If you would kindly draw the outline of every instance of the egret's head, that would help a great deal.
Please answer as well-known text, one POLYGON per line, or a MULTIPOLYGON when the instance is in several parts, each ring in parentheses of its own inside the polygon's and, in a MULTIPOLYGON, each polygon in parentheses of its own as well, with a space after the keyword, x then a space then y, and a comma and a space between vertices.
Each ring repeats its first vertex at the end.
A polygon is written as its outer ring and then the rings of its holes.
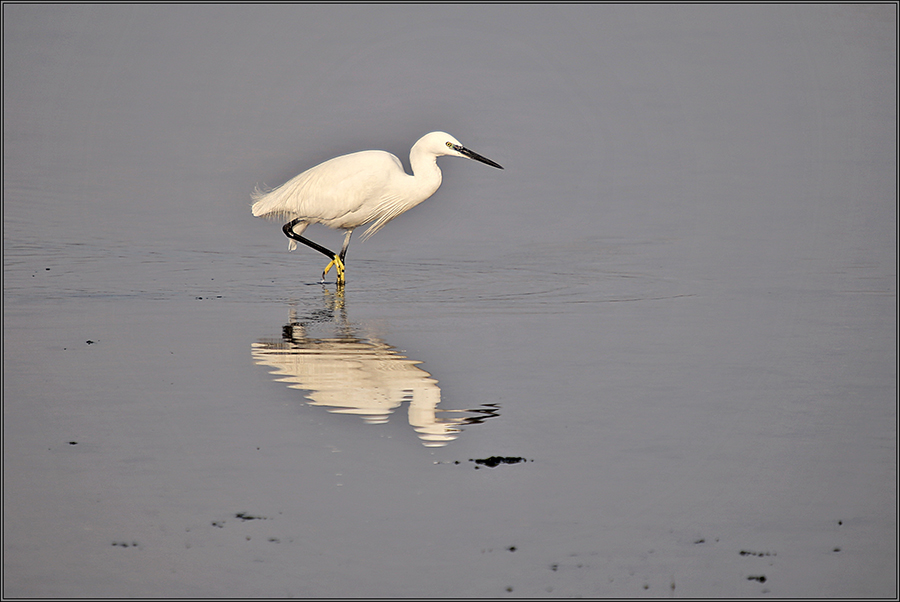
POLYGON ((432 132, 422 137, 414 146, 426 152, 438 156, 453 156, 469 158, 500 169, 504 169, 500 165, 466 148, 457 140, 452 136, 444 132, 432 132))

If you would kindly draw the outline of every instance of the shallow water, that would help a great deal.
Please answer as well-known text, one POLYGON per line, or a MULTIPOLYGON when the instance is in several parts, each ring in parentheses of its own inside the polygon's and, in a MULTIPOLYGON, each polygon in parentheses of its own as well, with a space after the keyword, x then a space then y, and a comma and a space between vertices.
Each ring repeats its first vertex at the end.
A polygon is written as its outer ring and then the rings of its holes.
MULTIPOLYGON (((896 595, 896 6, 591 6, 585 7, 5 6, 4 353, 4 596, 528 597, 555 596, 879 597, 896 595), (433 198, 350 250, 346 288, 317 282, 324 258, 310 251, 289 252, 278 224, 251 218, 249 193, 257 183, 275 184, 332 155, 378 146, 405 157, 415 138, 441 128, 507 169, 443 157, 444 185, 433 198), (474 460, 509 458, 495 467, 474 460)), ((341 235, 312 227, 310 237, 336 247, 341 235)))

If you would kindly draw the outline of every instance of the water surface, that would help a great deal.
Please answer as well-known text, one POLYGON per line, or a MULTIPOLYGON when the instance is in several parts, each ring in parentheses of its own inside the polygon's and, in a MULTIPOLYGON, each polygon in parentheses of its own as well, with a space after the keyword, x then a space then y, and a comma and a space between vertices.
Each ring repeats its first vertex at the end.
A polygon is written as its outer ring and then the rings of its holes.
MULTIPOLYGON (((4 595, 12 597, 162 596, 427 597, 896 596, 896 6, 755 6, 126 6, 4 5, 4 595), (324 258, 308 249, 289 253, 279 224, 251 218, 249 192, 258 184, 276 185, 325 158, 367 148, 389 149, 407 165, 410 144, 430 130, 445 130, 507 169, 443 157, 444 184, 435 196, 349 251, 346 288, 318 282, 324 258)), ((310 237, 336 247, 342 235, 312 227, 310 237)))

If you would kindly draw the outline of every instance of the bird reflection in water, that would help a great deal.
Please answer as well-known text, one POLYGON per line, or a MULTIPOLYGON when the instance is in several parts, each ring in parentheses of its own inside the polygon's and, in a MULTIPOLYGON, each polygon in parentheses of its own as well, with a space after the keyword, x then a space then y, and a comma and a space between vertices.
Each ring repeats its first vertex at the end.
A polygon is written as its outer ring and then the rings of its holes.
POLYGON ((360 334, 360 328, 347 322, 342 290, 333 294, 325 289, 326 307, 308 314, 299 320, 295 308, 291 309, 289 323, 283 327, 282 337, 265 339, 253 344, 252 355, 256 363, 273 368, 269 371, 289 387, 306 391, 309 405, 325 407, 329 412, 358 415, 368 424, 383 424, 401 403, 408 402, 408 420, 426 447, 440 447, 457 438, 465 425, 480 424, 485 420, 499 415, 497 404, 485 404, 476 409, 458 410, 438 409, 442 394, 436 380, 427 372, 418 367, 419 361, 409 359, 379 338, 360 334), (312 337, 309 331, 331 323, 330 336, 312 337))

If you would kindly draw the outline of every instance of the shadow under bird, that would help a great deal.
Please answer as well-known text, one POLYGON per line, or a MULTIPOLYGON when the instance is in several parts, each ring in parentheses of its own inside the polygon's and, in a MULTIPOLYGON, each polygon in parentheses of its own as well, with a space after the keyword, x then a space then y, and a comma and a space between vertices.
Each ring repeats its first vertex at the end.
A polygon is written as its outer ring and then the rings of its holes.
POLYGON ((323 282, 332 265, 336 268, 338 286, 344 284, 345 258, 353 230, 360 226, 372 223, 364 234, 366 240, 388 222, 432 196, 442 183, 442 173, 436 162, 438 156, 466 157, 500 169, 500 165, 464 147, 455 138, 444 132, 432 132, 419 139, 410 150, 410 163, 414 175, 407 174, 398 158, 390 153, 378 150, 361 151, 330 159, 296 176, 277 188, 268 191, 254 190, 252 214, 258 217, 289 219, 282 230, 290 240, 289 250, 294 250, 300 242, 326 255, 330 260, 322 275, 323 282), (323 246, 302 236, 307 227, 314 222, 346 232, 340 253, 335 253, 323 246))

